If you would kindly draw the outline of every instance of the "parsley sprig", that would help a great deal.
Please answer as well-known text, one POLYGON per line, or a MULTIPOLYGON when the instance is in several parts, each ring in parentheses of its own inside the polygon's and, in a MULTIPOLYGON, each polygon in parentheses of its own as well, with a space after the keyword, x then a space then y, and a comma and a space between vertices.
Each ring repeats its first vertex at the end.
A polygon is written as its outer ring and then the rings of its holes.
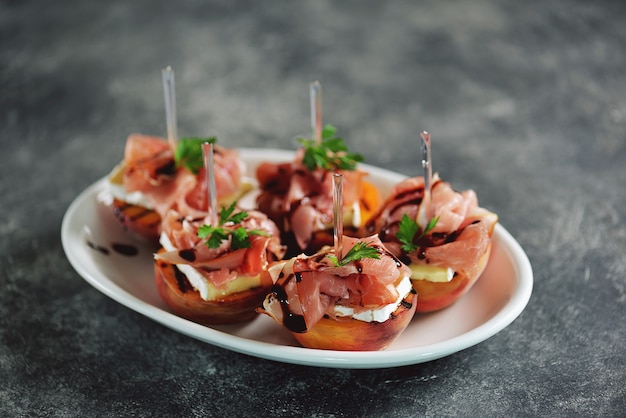
POLYGON ((399 224, 399 229, 396 236, 403 245, 400 247, 407 252, 412 252, 420 247, 416 243, 435 227, 440 217, 431 218, 425 229, 418 234, 420 232, 420 228, 416 221, 412 219, 406 214, 404 214, 399 224))
POLYGON ((251 247, 250 237, 254 235, 269 236, 269 233, 260 229, 252 229, 248 230, 242 226, 235 228, 226 228, 225 225, 233 226, 239 224, 247 218, 249 214, 245 211, 234 213, 236 202, 233 202, 229 207, 225 207, 220 210, 218 226, 208 225, 202 225, 198 230, 197 234, 199 238, 207 240, 206 244, 209 248, 214 249, 219 247, 223 241, 231 239, 231 248, 234 250, 251 247))
POLYGON ((313 171, 317 168, 321 168, 325 170, 355 170, 357 163, 363 161, 363 156, 357 153, 350 152, 343 139, 336 136, 337 129, 331 125, 325 125, 322 131, 322 140, 319 145, 314 139, 309 139, 299 138, 298 140, 305 150, 302 162, 309 171, 313 171))
POLYGON ((185 137, 180 140, 176 148, 174 157, 176 166, 177 168, 183 166, 196 175, 204 165, 202 149, 202 144, 207 142, 215 144, 218 141, 216 137, 205 138, 195 137, 185 137))
POLYGON ((360 260, 365 258, 380 259, 380 254, 377 248, 369 245, 365 241, 360 241, 353 246, 345 255, 341 260, 338 260, 336 256, 327 256, 333 263, 335 267, 345 266, 350 263, 354 261, 360 260))

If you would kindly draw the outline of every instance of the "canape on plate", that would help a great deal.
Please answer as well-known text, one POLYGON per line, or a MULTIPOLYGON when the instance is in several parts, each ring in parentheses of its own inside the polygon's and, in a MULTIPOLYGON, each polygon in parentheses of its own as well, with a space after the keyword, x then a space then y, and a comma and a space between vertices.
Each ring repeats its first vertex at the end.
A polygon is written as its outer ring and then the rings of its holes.
MULTIPOLYGON (((203 183, 205 176, 202 161, 201 143, 208 141, 215 141, 215 138, 184 138, 177 143, 176 149, 172 149, 169 142, 162 138, 139 134, 132 134, 127 138, 123 161, 113 169, 108 178, 109 202, 120 222, 130 230, 151 241, 157 242, 161 229, 161 220, 168 210, 175 209, 187 212, 191 209, 199 209, 206 208, 206 190, 203 183)), ((220 147, 215 145, 215 175, 218 199, 221 205, 228 205, 252 188, 251 182, 244 177, 245 167, 236 150, 220 147)))
POLYGON ((431 312, 447 307, 454 303, 472 287, 486 267, 491 249, 491 238, 498 219, 497 215, 479 206, 476 193, 472 190, 457 192, 450 185, 434 175, 432 181, 430 201, 424 198, 425 194, 424 178, 420 176, 406 179, 395 186, 391 194, 378 211, 365 226, 365 233, 377 233, 384 244, 392 253, 410 267, 413 286, 420 296, 416 312, 431 312))
POLYGON ((271 317, 278 323, 286 327, 300 344, 309 348, 336 350, 372 351, 385 349, 402 333, 413 317, 418 297, 410 283, 411 270, 387 251, 376 236, 359 239, 343 236, 342 241, 345 256, 339 260, 332 247, 326 247, 311 256, 302 255, 274 264, 265 274, 275 283, 259 311, 271 317))
POLYGON ((178 315, 196 322, 209 325, 246 321, 257 315, 256 310, 274 283, 264 274, 271 262, 282 258, 285 248, 280 244, 278 228, 263 214, 256 211, 245 212, 235 209, 234 203, 227 208, 222 208, 217 222, 208 213, 203 216, 185 216, 174 210, 169 210, 165 216, 160 240, 162 247, 155 255, 155 279, 159 293, 168 306, 178 315))

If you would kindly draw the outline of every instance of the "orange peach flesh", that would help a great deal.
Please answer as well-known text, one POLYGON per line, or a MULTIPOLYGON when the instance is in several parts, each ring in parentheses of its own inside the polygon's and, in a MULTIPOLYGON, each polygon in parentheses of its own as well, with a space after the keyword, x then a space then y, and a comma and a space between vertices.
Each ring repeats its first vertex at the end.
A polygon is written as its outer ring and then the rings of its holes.
POLYGON ((122 225, 137 234, 151 241, 157 241, 160 234, 161 216, 155 211, 141 206, 130 204, 116 198, 113 201, 112 208, 116 217, 122 225))
POLYGON ((450 282, 433 282, 426 280, 412 280, 413 287, 418 293, 419 297, 417 305, 416 312, 421 313, 433 312, 450 306, 471 289, 485 269, 490 256, 491 246, 490 242, 486 251, 479 259, 477 271, 474 277, 469 277, 458 273, 450 282))
POLYGON ((402 303, 386 322, 366 322, 350 318, 336 320, 328 317, 323 318, 309 330, 304 333, 291 333, 302 346, 309 348, 348 351, 378 351, 387 348, 407 327, 414 315, 418 296, 414 292, 410 292, 404 299, 402 303))
POLYGON ((157 289, 162 299, 177 315, 198 323, 206 325, 228 324, 250 320, 257 316, 255 309, 260 305, 271 287, 271 283, 265 283, 261 286, 226 296, 217 300, 206 301, 202 299, 199 293, 193 289, 184 276, 171 264, 158 259, 154 266, 157 289))
POLYGON ((380 202, 380 196, 378 191, 374 185, 368 182, 364 181, 361 183, 362 191, 362 196, 359 202, 361 220, 361 224, 364 225, 375 213, 378 209, 380 202))

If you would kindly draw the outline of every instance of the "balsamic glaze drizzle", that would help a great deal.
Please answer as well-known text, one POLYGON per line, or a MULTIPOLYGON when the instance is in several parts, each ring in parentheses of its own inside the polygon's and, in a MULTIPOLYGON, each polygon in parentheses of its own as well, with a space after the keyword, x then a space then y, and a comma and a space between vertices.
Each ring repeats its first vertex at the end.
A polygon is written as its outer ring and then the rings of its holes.
MULTIPOLYGON (((110 244, 111 249, 116 253, 124 256, 131 257, 135 256, 139 253, 139 249, 135 246, 128 244, 114 242, 110 244)), ((94 242, 87 240, 86 245, 90 248, 104 255, 109 256, 111 252, 108 247, 94 243, 94 242)))

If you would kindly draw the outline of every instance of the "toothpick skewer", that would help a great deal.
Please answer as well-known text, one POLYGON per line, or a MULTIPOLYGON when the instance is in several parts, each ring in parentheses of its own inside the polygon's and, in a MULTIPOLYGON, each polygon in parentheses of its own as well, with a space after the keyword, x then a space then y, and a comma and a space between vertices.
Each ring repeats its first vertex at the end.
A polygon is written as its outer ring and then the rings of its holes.
POLYGON ((312 130, 314 134, 314 138, 317 144, 320 144, 322 141, 322 87, 320 81, 315 81, 310 83, 310 98, 311 116, 311 120, 312 130))
POLYGON ((162 70, 162 74, 164 93, 166 113, 167 133, 170 146, 175 151, 178 142, 177 123, 175 88, 175 75, 173 69, 169 66, 162 70))
POLYGON ((423 199, 426 209, 426 221, 428 222, 431 218, 433 214, 432 201, 431 197, 432 177, 431 143, 431 139, 430 135, 426 130, 420 133, 421 140, 422 160, 422 167, 424 171, 424 182, 425 186, 424 199, 423 199))
POLYGON ((207 203, 209 214, 210 212, 211 225, 218 225, 216 183, 215 185, 214 168, 214 144, 212 143, 206 142, 202 144, 203 158, 205 170, 205 178, 207 193, 207 203))
POLYGON ((338 173, 333 173, 333 220, 334 226, 333 231, 335 255, 338 261, 341 261, 343 256, 342 253, 343 220, 343 175, 338 173))

